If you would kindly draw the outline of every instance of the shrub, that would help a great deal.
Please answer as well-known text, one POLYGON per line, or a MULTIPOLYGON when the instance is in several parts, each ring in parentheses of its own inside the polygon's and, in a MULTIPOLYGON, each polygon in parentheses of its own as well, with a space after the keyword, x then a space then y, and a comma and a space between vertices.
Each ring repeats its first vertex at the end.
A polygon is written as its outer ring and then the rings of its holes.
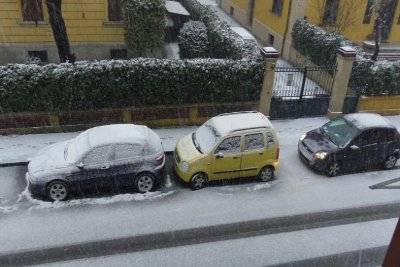
POLYGON ((391 94, 400 94, 400 76, 399 72, 400 68, 400 61, 393 62, 383 61, 379 61, 375 62, 369 59, 368 55, 362 50, 362 48, 346 39, 340 34, 333 32, 328 32, 319 27, 309 23, 301 19, 295 22, 292 33, 294 48, 307 57, 315 64, 319 66, 333 65, 336 64, 336 54, 338 49, 342 46, 352 46, 356 51, 356 60, 354 63, 350 81, 350 87, 358 93, 366 95, 391 94))
POLYGON ((170 105, 251 101, 256 101, 259 97, 263 76, 261 63, 246 61, 223 60, 219 59, 173 60, 142 58, 138 58, 130 60, 122 60, 87 62, 67 63, 57 65, 51 64, 45 66, 16 64, 0 66, 0 113, 34 111, 43 111, 50 112, 107 108, 120 108, 133 106, 170 105))
POLYGON ((185 23, 180 31, 178 38, 179 42, 180 54, 181 58, 203 58, 208 57, 208 49, 209 43, 208 41, 207 30, 203 22, 197 21, 190 21, 185 23))
POLYGON ((195 0, 182 0, 182 3, 194 19, 203 22, 207 28, 208 36, 210 45, 209 49, 212 57, 215 58, 242 59, 257 60, 261 60, 262 58, 256 43, 251 41, 246 41, 233 31, 227 23, 220 20, 220 19, 210 7, 202 4, 195 0))
POLYGON ((128 48, 136 55, 143 56, 146 52, 161 48, 163 46, 165 37, 165 0, 124 0, 123 5, 124 6, 123 11, 124 17, 126 24, 126 33, 125 37, 128 48))

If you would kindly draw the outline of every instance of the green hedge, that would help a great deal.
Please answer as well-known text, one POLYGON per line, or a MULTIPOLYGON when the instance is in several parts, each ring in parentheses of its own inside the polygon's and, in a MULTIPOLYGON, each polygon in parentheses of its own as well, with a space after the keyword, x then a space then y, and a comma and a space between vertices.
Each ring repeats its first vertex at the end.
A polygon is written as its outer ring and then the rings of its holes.
POLYGON ((163 47, 165 36, 165 0, 123 0, 123 11, 126 28, 125 40, 128 47, 136 56, 144 56, 147 52, 159 49, 163 47))
POLYGON ((181 29, 178 37, 180 52, 180 58, 205 58, 209 57, 209 43, 207 34, 207 30, 203 22, 197 21, 190 21, 185 23, 181 29))
POLYGON ((198 2, 198 0, 182 0, 182 3, 189 12, 194 20, 202 21, 207 27, 211 56, 214 58, 241 59, 260 60, 263 58, 262 57, 257 45, 254 41, 243 40, 239 35, 232 30, 228 24, 220 19, 211 8, 198 2))
POLYGON ((132 106, 173 105, 199 103, 249 101, 256 101, 259 96, 263 76, 261 63, 246 61, 240 61, 213 59, 181 60, 169 60, 142 58, 138 58, 130 60, 124 60, 89 62, 78 62, 74 65, 68 63, 57 65, 52 64, 43 66, 19 64, 0 66, 0 113, 34 111, 43 111, 50 112, 107 108, 119 108, 132 106))
POLYGON ((357 56, 354 64, 350 81, 350 87, 359 94, 368 95, 372 95, 389 94, 396 95, 400 94, 400 61, 391 62, 385 61, 379 61, 375 62, 369 59, 368 55, 360 47, 346 39, 340 34, 332 32, 328 32, 319 27, 312 24, 304 20, 300 19, 295 22, 292 33, 294 48, 307 57, 315 64, 319 66, 323 66, 336 64, 336 54, 338 49, 342 46, 351 46, 356 50, 357 56))

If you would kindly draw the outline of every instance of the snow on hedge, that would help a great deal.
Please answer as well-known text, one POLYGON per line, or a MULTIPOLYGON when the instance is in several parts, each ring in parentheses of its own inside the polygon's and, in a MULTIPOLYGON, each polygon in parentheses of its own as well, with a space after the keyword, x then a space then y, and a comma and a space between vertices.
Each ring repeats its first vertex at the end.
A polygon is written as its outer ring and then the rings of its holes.
POLYGON ((368 95, 390 94, 395 95, 400 94, 400 61, 391 62, 387 61, 379 61, 375 62, 369 59, 368 55, 364 52, 362 48, 346 39, 338 33, 325 31, 325 30, 304 20, 300 19, 295 22, 292 33, 294 48, 306 56, 310 58, 312 62, 319 66, 334 65, 336 62, 336 53, 340 46, 350 46, 355 49, 357 54, 352 73, 350 85, 357 93, 368 95))
POLYGON ((52 112, 74 110, 87 110, 103 108, 112 108, 135 107, 155 105, 179 105, 184 104, 253 101, 258 99, 263 77, 263 64, 256 61, 212 59, 176 60, 145 58, 137 58, 129 60, 106 60, 90 62, 83 61, 72 64, 51 64, 42 66, 36 65, 11 64, 0 67, 0 113, 14 112, 39 111, 52 112))
POLYGON ((180 54, 181 58, 204 58, 209 57, 209 43, 207 33, 207 29, 203 22, 199 21, 189 21, 184 24, 180 31, 178 38, 179 42, 180 54))

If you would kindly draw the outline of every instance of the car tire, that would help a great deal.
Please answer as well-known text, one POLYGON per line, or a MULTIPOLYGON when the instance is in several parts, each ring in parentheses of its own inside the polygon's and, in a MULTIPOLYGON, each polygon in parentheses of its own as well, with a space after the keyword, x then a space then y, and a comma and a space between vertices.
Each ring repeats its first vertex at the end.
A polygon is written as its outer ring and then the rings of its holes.
POLYGON ((274 170, 271 166, 267 166, 263 168, 262 168, 257 177, 260 182, 268 182, 272 180, 273 180, 274 176, 274 170))
POLYGON ((198 190, 203 188, 206 187, 207 183, 208 183, 208 179, 206 175, 207 174, 201 173, 197 173, 191 178, 190 185, 191 189, 194 190, 198 190))
POLYGON ((153 175, 149 173, 142 173, 135 178, 134 185, 136 190, 140 193, 146 193, 152 191, 155 187, 155 179, 153 175))
POLYGON ((339 175, 339 174, 341 170, 341 165, 337 162, 333 162, 327 165, 326 174, 329 177, 333 177, 339 175))
POLYGON ((68 185, 64 182, 59 180, 57 180, 49 183, 47 187, 47 197, 52 201, 62 201, 66 199, 68 197, 69 191, 68 185))
POLYGON ((383 169, 389 170, 394 168, 396 165, 398 158, 397 159, 396 155, 393 154, 386 158, 386 159, 383 163, 383 169))

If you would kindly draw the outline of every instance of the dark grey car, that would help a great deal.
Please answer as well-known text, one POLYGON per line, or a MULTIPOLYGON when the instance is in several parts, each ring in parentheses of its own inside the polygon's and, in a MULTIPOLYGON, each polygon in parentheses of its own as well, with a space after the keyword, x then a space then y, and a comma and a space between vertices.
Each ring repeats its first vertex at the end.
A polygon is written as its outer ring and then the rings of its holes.
POLYGON ((114 187, 119 188, 134 186, 138 192, 144 193, 152 190, 161 184, 164 174, 165 158, 160 138, 152 130, 145 126, 129 124, 118 124, 92 128, 80 134, 74 139, 52 145, 39 152, 35 157, 30 160, 26 176, 29 190, 33 196, 45 197, 51 200, 65 200, 71 193, 78 194, 89 190, 114 187))

